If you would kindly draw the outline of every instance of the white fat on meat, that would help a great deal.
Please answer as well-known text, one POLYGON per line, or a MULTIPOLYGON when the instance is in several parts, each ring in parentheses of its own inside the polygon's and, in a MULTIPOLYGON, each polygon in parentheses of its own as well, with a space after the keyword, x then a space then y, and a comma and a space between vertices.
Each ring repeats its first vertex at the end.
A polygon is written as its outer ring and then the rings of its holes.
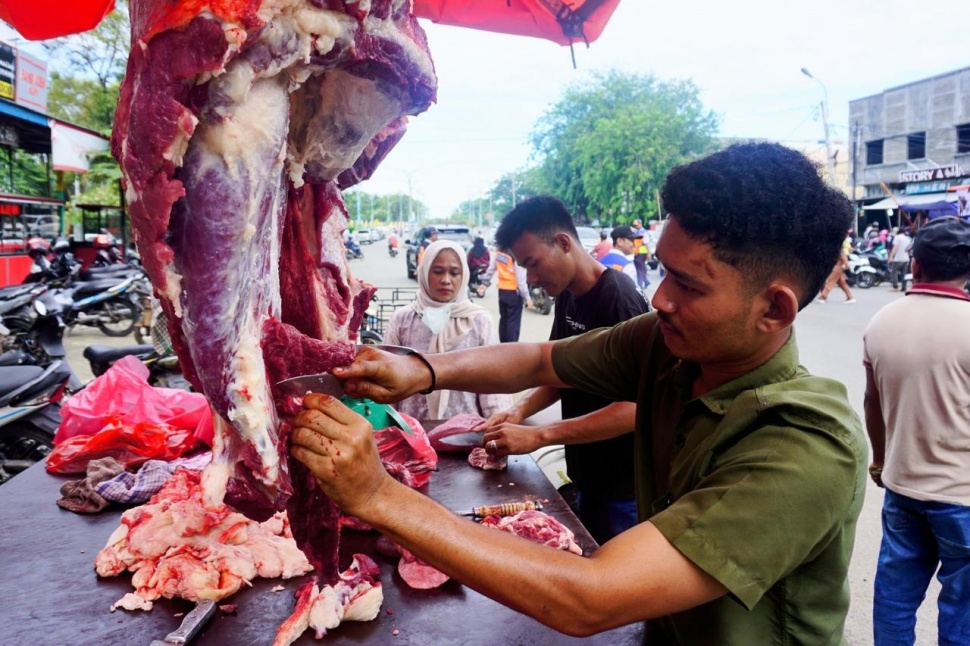
POLYGON ((206 599, 221 600, 232 594, 258 576, 268 578, 300 576, 313 569, 293 539, 285 513, 280 512, 263 523, 257 523, 221 505, 215 508, 206 508, 203 502, 198 476, 180 469, 149 503, 122 513, 121 526, 115 530, 94 562, 98 576, 114 576, 126 570, 133 572, 132 585, 136 590, 114 605, 133 610, 131 595, 147 603, 160 597, 173 598, 177 597, 195 601, 206 599))

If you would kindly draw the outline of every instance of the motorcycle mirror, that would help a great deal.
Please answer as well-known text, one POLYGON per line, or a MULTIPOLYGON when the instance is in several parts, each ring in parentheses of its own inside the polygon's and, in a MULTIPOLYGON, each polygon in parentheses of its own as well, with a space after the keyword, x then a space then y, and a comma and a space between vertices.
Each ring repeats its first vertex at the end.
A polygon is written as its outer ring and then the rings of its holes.
POLYGON ((45 304, 39 300, 34 300, 34 307, 37 313, 42 317, 48 315, 48 310, 45 304))

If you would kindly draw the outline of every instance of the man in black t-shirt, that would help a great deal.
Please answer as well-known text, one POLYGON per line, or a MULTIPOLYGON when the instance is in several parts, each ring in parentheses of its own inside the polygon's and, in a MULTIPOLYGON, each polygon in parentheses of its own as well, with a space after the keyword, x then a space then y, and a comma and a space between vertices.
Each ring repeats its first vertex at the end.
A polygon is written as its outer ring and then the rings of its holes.
MULTIPOLYGON (((484 440, 487 451, 500 455, 529 453, 546 445, 565 444, 567 473, 578 489, 578 515, 593 537, 601 544, 637 523, 633 468, 633 434, 636 405, 628 402, 615 402, 573 389, 537 388, 528 393, 512 408, 494 415, 486 422, 484 440), (561 399, 562 421, 539 427, 521 426, 522 421, 554 403, 561 399), (590 427, 596 427, 599 440, 590 442, 586 439, 590 427)), ((566 338, 600 327, 609 327, 648 311, 649 307, 633 281, 600 263, 582 247, 570 215, 564 204, 556 198, 540 196, 524 201, 506 215, 496 233, 499 246, 510 249, 518 264, 526 269, 529 283, 538 283, 556 298, 551 340, 566 338)))

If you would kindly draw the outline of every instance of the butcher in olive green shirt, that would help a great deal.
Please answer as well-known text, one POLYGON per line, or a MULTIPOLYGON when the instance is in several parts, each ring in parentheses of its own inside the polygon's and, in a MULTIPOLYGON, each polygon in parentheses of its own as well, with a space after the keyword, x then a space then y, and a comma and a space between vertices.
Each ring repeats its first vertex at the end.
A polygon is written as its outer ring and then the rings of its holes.
MULTIPOLYGON (((641 522, 608 541, 585 559, 459 519, 432 500, 394 481, 382 467, 368 422, 328 396, 308 396, 294 426, 291 454, 307 466, 334 502, 454 579, 569 635, 588 635, 633 622, 646 621, 649 644, 840 645, 848 606, 847 570, 863 494, 867 457, 864 437, 841 384, 809 374, 799 366, 793 328, 798 311, 811 303, 838 257, 854 210, 843 194, 823 183, 817 166, 795 151, 768 143, 736 145, 670 172, 661 197, 669 214, 655 252, 667 272, 651 301, 657 312, 557 343, 508 344, 441 354, 395 356, 364 348, 350 367, 335 370, 348 394, 388 403, 434 388, 480 392, 518 392, 535 386, 572 387, 637 404, 636 430, 600 411, 544 427, 561 444, 583 444, 635 431, 634 460, 641 522)), ((518 261, 533 281, 567 258, 571 243, 536 232, 518 261)), ((502 434, 485 432, 485 449, 500 456, 510 451, 502 434)))
POLYGON ((863 503, 867 449, 860 423, 849 404, 842 384, 810 375, 799 363, 794 334, 770 360, 749 373, 694 399, 690 390, 698 366, 677 359, 666 347, 656 314, 647 314, 617 326, 558 342, 551 352, 556 374, 572 386, 610 399, 638 401, 635 457, 640 521, 649 519, 678 550, 724 585, 730 595, 651 624, 652 638, 660 634, 684 644, 840 643, 849 600, 847 575, 856 522, 863 503))

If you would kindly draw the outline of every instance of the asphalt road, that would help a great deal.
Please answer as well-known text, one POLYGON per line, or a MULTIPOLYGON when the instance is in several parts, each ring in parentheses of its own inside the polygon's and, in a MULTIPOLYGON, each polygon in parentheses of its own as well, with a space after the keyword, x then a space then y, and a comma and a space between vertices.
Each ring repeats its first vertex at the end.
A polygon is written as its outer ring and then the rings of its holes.
MULTIPOLYGON (((856 304, 843 304, 843 294, 834 290, 826 304, 814 303, 800 313, 796 329, 801 360, 813 373, 837 379, 846 385, 851 403, 861 419, 865 379, 862 363, 862 334, 872 315, 881 307, 901 296, 885 285, 868 290, 855 290, 856 304)), ((850 571, 852 602, 846 628, 846 640, 852 646, 865 646, 873 643, 871 632, 872 588, 881 536, 880 515, 883 492, 870 482, 866 495, 865 505, 859 521, 855 551, 850 571)), ((365 259, 351 261, 350 266, 354 274, 378 287, 378 297, 387 296, 394 287, 416 287, 416 281, 407 278, 403 253, 390 259, 384 241, 363 246, 365 259)), ((76 330, 65 339, 69 361, 82 381, 91 380, 91 373, 81 354, 86 346, 95 343, 118 346, 134 343, 133 338, 111 339, 94 330, 76 330)), ((936 599, 940 588, 934 579, 918 617, 917 644, 936 644, 936 599)), ((523 315, 521 341, 541 341, 548 338, 552 317, 526 311, 523 315)), ((479 302, 497 319, 498 315, 496 291, 492 288, 479 302)), ((649 275, 655 286, 660 281, 655 271, 649 275)))

